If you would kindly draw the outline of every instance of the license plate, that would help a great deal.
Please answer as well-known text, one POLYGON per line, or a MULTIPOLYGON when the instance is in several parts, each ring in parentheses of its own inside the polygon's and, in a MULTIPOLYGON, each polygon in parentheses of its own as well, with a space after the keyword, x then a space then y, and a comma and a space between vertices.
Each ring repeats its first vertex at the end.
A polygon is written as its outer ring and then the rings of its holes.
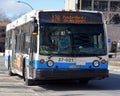
POLYGON ((86 62, 84 60, 80 60, 76 59, 76 65, 82 65, 82 66, 86 65, 86 62))

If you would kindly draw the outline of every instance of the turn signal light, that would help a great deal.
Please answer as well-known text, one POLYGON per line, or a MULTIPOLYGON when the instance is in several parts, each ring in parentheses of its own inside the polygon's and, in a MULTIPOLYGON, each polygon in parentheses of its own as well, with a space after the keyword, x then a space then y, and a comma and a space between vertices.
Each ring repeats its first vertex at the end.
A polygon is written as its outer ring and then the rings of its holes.
POLYGON ((40 62, 41 63, 43 64, 45 62, 44 59, 41 59, 40 62))
POLYGON ((105 61, 107 60, 103 59, 100 61, 104 64, 107 62, 105 61))

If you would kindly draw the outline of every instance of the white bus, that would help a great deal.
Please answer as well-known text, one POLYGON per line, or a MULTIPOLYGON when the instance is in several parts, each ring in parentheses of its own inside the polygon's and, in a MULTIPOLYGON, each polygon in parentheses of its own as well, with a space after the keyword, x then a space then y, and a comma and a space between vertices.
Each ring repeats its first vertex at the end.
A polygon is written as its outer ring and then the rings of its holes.
POLYGON ((32 85, 35 80, 42 82, 46 80, 78 80, 83 83, 88 83, 89 80, 97 79, 101 79, 105 78, 109 76, 108 63, 108 56, 107 39, 107 35, 105 22, 104 18, 103 13, 95 11, 81 11, 83 10, 71 11, 73 10, 68 11, 64 10, 60 11, 35 11, 35 10, 22 16, 18 19, 14 21, 7 25, 6 31, 5 54, 5 65, 7 66, 10 77, 14 74, 18 74, 22 76, 24 78, 26 85, 32 85))

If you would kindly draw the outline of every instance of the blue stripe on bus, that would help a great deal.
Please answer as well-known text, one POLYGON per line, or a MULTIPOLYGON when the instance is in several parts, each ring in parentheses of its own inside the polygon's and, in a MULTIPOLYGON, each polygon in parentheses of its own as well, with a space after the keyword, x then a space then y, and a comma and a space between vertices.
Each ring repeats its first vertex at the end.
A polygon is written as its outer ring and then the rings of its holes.
MULTIPOLYGON (((47 64, 47 62, 46 62, 42 64, 41 64, 39 60, 34 60, 33 63, 34 63, 34 67, 35 69, 44 68, 74 68, 87 69, 91 67, 92 68, 108 68, 108 62, 107 60, 106 64, 102 64, 101 62, 99 67, 94 67, 92 63, 93 62, 87 62, 84 66, 80 65, 76 65, 75 63, 64 63, 60 62, 62 63, 58 62, 54 62, 54 65, 52 67, 48 67, 47 64)), ((28 59, 26 59, 26 64, 29 65, 30 64, 30 60, 28 59)), ((8 61, 8 56, 3 57, 5 58, 5 61, 8 61)))
POLYGON ((8 61, 8 56, 4 56, 5 61, 8 61))
MULTIPOLYGON (((4 56, 4 60, 7 61, 9 60, 7 59, 12 57, 11 56, 4 56)), ((11 58, 11 60, 12 60, 12 59, 11 58)))
POLYGON ((26 59, 25 61, 26 65, 29 65, 30 63, 30 59, 26 59))
POLYGON ((93 62, 88 62, 84 65, 77 65, 74 63, 64 63, 60 62, 62 63, 58 62, 54 62, 54 65, 50 67, 47 66, 47 62, 46 62, 42 64, 39 62, 41 61, 35 60, 34 60, 33 64, 34 62, 34 67, 35 69, 44 68, 54 68, 52 69, 56 68, 60 68, 58 69, 63 68, 69 68, 67 69, 74 68, 86 69, 93 68, 108 68, 108 62, 107 62, 104 64, 100 63, 100 66, 98 67, 94 67, 92 63, 93 62))

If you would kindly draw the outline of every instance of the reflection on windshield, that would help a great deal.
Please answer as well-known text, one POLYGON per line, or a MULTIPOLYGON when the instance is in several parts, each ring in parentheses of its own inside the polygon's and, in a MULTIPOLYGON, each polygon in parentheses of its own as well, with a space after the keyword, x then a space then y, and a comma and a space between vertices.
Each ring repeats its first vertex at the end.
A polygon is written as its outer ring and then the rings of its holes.
POLYGON ((84 25, 74 24, 42 24, 40 27, 40 54, 61 55, 78 55, 83 56, 87 55, 91 56, 101 54, 101 55, 106 54, 106 47, 104 35, 103 25, 101 24, 96 25, 92 24, 91 25, 89 24, 84 25))

